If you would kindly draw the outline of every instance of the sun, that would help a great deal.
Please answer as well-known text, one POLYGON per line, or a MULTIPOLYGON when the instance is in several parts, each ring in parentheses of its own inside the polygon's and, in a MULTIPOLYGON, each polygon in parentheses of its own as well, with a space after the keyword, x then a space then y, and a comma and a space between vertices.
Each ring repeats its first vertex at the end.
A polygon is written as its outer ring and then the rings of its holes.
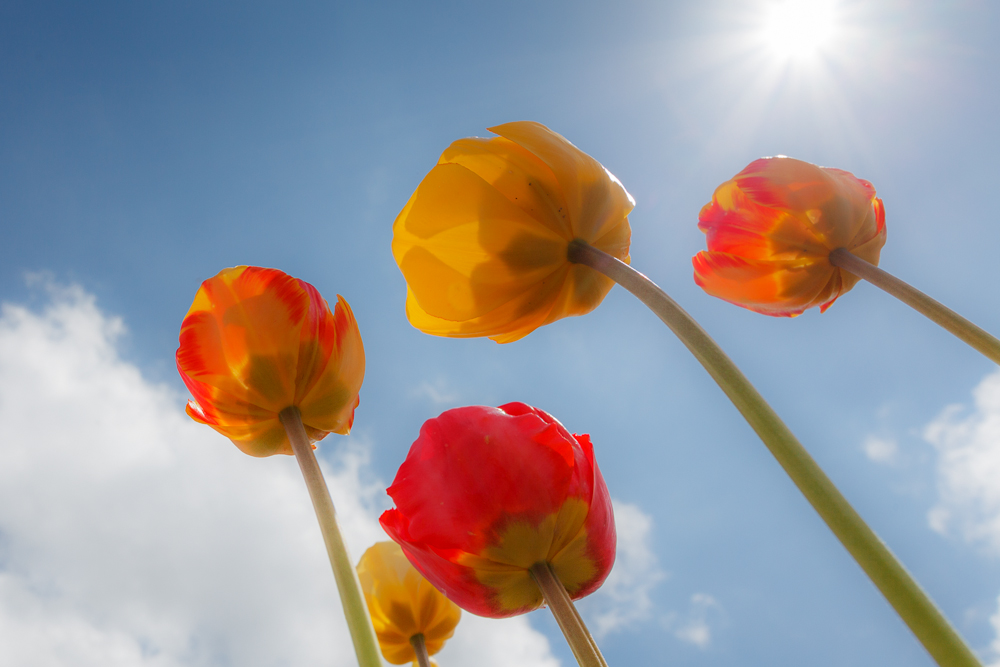
POLYGON ((766 8, 761 32, 761 36, 767 48, 780 60, 796 60, 814 57, 820 54, 837 32, 837 16, 835 0, 776 0, 766 8))

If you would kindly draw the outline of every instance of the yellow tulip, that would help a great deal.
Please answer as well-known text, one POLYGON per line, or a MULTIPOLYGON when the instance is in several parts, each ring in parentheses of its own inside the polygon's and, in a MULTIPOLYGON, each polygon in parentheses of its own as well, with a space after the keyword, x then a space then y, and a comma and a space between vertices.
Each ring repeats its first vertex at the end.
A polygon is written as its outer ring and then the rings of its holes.
POLYGON ((627 217, 635 202, 611 172, 560 135, 538 123, 521 121, 488 128, 499 137, 462 139, 452 143, 418 187, 395 221, 392 251, 408 285, 406 311, 411 325, 428 334, 453 337, 489 337, 500 344, 520 339, 537 328, 564 317, 584 314, 596 308, 613 285, 613 281, 588 266, 572 263, 566 258, 570 242, 577 238, 625 262, 629 262, 630 229, 627 217))
POLYGON ((378 542, 365 552, 356 568, 383 656, 392 664, 404 664, 417 659, 412 641, 415 636, 422 635, 428 655, 433 655, 442 649, 446 640, 452 636, 461 616, 460 608, 436 589, 410 564, 399 545, 390 541, 378 542))

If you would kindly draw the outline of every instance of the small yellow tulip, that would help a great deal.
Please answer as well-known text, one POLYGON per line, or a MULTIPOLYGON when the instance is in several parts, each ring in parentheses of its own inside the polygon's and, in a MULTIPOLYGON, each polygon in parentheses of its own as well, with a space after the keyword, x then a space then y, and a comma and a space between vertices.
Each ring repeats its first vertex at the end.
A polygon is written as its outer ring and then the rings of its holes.
POLYGON ((383 656, 392 664, 404 664, 418 659, 411 639, 421 634, 429 656, 442 649, 446 640, 452 636, 461 616, 461 609, 436 589, 410 564, 399 545, 391 541, 378 542, 365 552, 356 568, 383 656))

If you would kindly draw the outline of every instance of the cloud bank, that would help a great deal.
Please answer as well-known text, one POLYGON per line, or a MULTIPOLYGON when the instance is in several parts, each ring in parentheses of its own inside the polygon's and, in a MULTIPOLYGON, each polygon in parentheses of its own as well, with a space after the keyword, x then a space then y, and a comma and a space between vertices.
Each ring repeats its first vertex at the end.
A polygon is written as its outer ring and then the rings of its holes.
MULTIPOLYGON (((182 411, 182 396, 145 380, 137 368, 119 357, 116 345, 125 328, 119 319, 105 316, 82 289, 49 287, 50 301, 40 313, 7 303, 0 313, 0 665, 111 667, 349 665, 355 662, 319 531, 295 462, 291 457, 247 458, 215 431, 191 422, 182 411)), ((380 508, 382 483, 369 477, 365 442, 332 436, 319 445, 334 463, 323 465, 352 555, 384 536, 375 519, 380 508)), ((526 617, 497 622, 466 616, 441 661, 485 667, 558 667, 546 637, 531 628, 526 617)))

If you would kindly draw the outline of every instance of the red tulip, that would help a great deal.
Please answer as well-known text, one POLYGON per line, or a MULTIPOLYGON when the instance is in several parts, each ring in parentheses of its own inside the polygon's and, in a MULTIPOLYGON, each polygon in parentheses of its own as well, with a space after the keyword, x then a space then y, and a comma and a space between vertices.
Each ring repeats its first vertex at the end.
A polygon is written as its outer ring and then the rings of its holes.
POLYGON ((880 252, 886 240, 885 211, 871 183, 842 170, 822 167, 787 157, 757 159, 732 179, 716 188, 711 202, 703 207, 699 216, 699 228, 706 233, 708 249, 693 257, 695 282, 709 294, 754 311, 773 316, 794 316, 815 305, 823 311, 858 282, 859 277, 830 263, 829 254, 840 247, 877 266, 880 252))
POLYGON ((425 423, 388 491, 397 506, 381 515, 381 524, 423 576, 461 607, 477 615, 500 618, 524 613, 541 606, 543 598, 529 571, 532 566, 547 561, 574 600, 598 589, 614 563, 616 539, 611 501, 587 435, 571 435, 554 417, 522 403, 512 403, 496 408, 473 406, 450 410, 425 423))

